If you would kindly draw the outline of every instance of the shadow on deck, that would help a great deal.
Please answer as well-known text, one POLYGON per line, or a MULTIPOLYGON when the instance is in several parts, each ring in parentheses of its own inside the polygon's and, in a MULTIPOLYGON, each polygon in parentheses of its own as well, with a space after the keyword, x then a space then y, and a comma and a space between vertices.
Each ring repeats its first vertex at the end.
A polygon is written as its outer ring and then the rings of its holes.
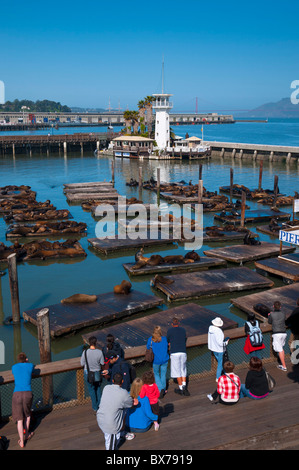
MULTIPOLYGON (((162 450, 175 451, 216 450, 250 450, 299 449, 299 366, 292 365, 288 357, 287 363, 288 372, 279 371, 275 364, 267 364, 267 369, 276 380, 276 388, 266 399, 255 401, 248 398, 241 399, 239 403, 231 407, 226 407, 220 404, 215 405, 208 400, 206 395, 214 391, 216 386, 215 377, 203 378, 190 382, 189 388, 191 397, 180 397, 174 393, 175 384, 171 384, 168 393, 161 402, 161 424, 158 433, 151 429, 146 433, 136 435, 134 440, 124 442, 118 455, 124 450, 130 452, 162 450)), ((9 450, 104 450, 104 437, 97 425, 96 418, 89 404, 54 411, 36 418, 33 422, 34 435, 24 449, 19 449, 16 425, 12 421, 3 425, 0 432, 10 440, 9 450)), ((248 369, 241 369, 236 371, 243 384, 248 369)))

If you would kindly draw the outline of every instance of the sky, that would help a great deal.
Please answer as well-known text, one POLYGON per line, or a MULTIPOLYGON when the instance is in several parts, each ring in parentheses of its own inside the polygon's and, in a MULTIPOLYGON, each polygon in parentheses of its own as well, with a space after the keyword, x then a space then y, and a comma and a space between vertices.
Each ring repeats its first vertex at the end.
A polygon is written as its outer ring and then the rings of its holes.
POLYGON ((131 1, 76 1, 44 2, 33 0, 27 2, 16 0, 12 2, 1 2, 0 17, 0 78, 5 84, 5 100, 24 99, 46 99, 58 101, 69 106, 109 108, 118 109, 137 109, 137 103, 146 96, 162 91, 162 63, 164 59, 164 91, 173 94, 174 111, 196 112, 196 99, 198 112, 232 112, 236 110, 248 110, 269 102, 274 102, 291 95, 290 82, 299 79, 299 0, 279 1, 275 0, 227 1, 190 0, 185 2, 174 0, 153 0, 149 2, 131 1))

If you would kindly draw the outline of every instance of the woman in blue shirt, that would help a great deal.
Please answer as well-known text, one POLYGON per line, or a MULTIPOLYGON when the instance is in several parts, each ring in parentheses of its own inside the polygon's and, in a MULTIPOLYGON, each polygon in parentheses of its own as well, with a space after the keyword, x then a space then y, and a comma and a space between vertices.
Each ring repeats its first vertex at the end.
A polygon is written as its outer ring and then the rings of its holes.
POLYGON ((168 348, 168 344, 166 336, 162 336, 162 331, 160 326, 156 326, 153 331, 152 336, 148 339, 147 344, 147 349, 152 348, 154 356, 153 365, 153 370, 155 378, 156 383, 160 392, 160 398, 163 398, 166 392, 166 376, 168 363, 169 359, 168 348))
POLYGON ((141 378, 136 378, 131 385, 130 394, 133 398, 138 399, 138 405, 128 409, 126 415, 126 429, 130 432, 126 434, 126 439, 132 439, 135 437, 133 433, 140 433, 148 431, 154 421, 157 421, 159 415, 153 414, 148 397, 140 398, 139 394, 143 385, 143 382, 141 378))

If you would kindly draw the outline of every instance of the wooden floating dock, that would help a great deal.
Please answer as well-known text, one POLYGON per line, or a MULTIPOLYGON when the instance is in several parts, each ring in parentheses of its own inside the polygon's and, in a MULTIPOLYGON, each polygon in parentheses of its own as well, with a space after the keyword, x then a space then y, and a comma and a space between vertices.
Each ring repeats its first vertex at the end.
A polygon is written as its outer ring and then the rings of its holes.
MULTIPOLYGON (((248 188, 244 189, 243 190, 241 184, 238 188, 238 185, 234 185, 232 193, 232 196, 236 198, 241 198, 242 196, 242 191, 245 191, 247 199, 260 199, 263 197, 267 197, 275 196, 274 190, 267 190, 259 189, 261 190, 255 189, 251 190, 248 188)), ((223 186, 219 187, 219 191, 226 194, 230 194, 231 188, 229 185, 227 186, 223 186)), ((284 196, 284 194, 278 193, 277 196, 278 197, 284 196)))
MULTIPOLYGON (((211 242, 226 242, 239 240, 243 240, 247 232, 247 231, 242 232, 234 230, 235 231, 224 230, 220 229, 218 234, 212 235, 208 235, 206 229, 203 230, 203 242, 208 244, 211 242)), ((197 231, 195 231, 196 235, 197 231)))
POLYGON ((57 238, 71 236, 85 236, 87 231, 87 225, 84 223, 78 223, 73 221, 69 222, 62 221, 57 223, 46 223, 48 222, 37 224, 18 224, 10 225, 6 233, 6 239, 31 238, 42 238, 55 237, 57 238), (38 230, 42 228, 45 230, 40 231, 38 230))
POLYGON ((299 282, 299 263, 295 263, 282 257, 278 257, 276 258, 272 258, 265 260, 260 261, 255 263, 256 269, 260 274, 265 275, 264 273, 272 274, 276 276, 282 277, 284 280, 288 280, 294 282, 299 282))
POLYGON ((293 253, 285 255, 279 256, 280 259, 282 259, 295 263, 299 263, 299 252, 295 252, 297 253, 293 253))
POLYGON ((145 266, 139 269, 134 269, 135 263, 128 263, 122 264, 124 268, 130 276, 137 276, 151 274, 170 272, 189 272, 201 270, 206 270, 210 268, 219 267, 226 267, 226 262, 223 260, 214 258, 210 258, 205 256, 201 256, 199 261, 194 261, 194 263, 189 263, 185 264, 183 263, 171 264, 167 264, 167 263, 155 266, 145 266))
POLYGON ((264 225, 256 227, 256 231, 278 238, 279 236, 279 231, 282 230, 287 231, 298 230, 299 228, 299 221, 295 220, 294 222, 284 223, 283 223, 276 228, 278 229, 274 231, 270 230, 270 229, 269 225, 264 225))
MULTIPOLYGON (((107 328, 93 332, 92 335, 96 337, 99 346, 102 347, 106 344, 106 335, 111 333, 124 349, 146 345, 148 338, 152 335, 154 327, 157 325, 161 326, 163 335, 166 335, 167 331, 171 324, 173 317, 177 317, 182 323, 188 337, 207 334, 211 322, 216 316, 222 318, 223 322, 223 329, 238 328, 238 323, 218 314, 213 311, 193 303, 180 306, 149 315, 136 319, 130 320, 117 325, 112 325, 107 328)), ((90 333, 82 336, 83 339, 87 344, 90 333)))
POLYGON ((238 291, 263 288, 271 287, 275 284, 264 277, 245 267, 240 267, 236 268, 231 268, 187 274, 179 274, 166 277, 166 280, 171 280, 175 282, 169 284, 165 284, 157 281, 155 287, 160 291, 167 296, 167 301, 176 301, 187 300, 204 297, 214 296, 238 291))
POLYGON ((111 182, 107 182, 103 181, 105 182, 91 182, 73 183, 63 184, 64 190, 64 192, 68 190, 75 189, 88 189, 91 187, 102 189, 103 188, 113 188, 113 183, 111 182))
POLYGON ((91 200, 115 200, 120 196, 118 192, 114 187, 113 183, 99 182, 92 182, 88 183, 80 183, 64 184, 63 192, 65 193, 68 202, 85 202, 91 200))
MULTIPOLYGON (((60 303, 44 307, 49 309, 50 327, 50 332, 52 337, 56 337, 70 333, 86 327, 90 327, 96 325, 103 325, 143 311, 158 307, 164 302, 156 296, 145 294, 136 290, 132 290, 128 295, 115 294, 112 292, 98 295, 96 301, 92 303, 81 304, 64 304, 60 303)), ((37 308, 23 312, 23 318, 37 327, 37 315, 41 308, 37 308)))
MULTIPOLYGON (((139 211, 132 211, 132 205, 136 205, 134 204, 125 206, 125 212, 124 214, 122 213, 123 209, 122 207, 118 205, 118 203, 115 199, 112 204, 111 203, 111 201, 105 201, 104 204, 109 204, 114 205, 113 206, 114 210, 114 212, 117 216, 120 213, 128 218, 130 217, 135 218, 139 211)), ((96 218, 101 216, 97 214, 97 206, 92 206, 91 211, 92 216, 96 218)), ((150 212, 151 204, 143 204, 142 202, 142 206, 147 212, 148 217, 150 216, 150 212)), ((102 203, 99 204, 102 205, 102 203)))
MULTIPOLYGON (((249 210, 245 212, 244 223, 256 223, 269 220, 269 222, 272 218, 276 218, 280 220, 289 220, 292 215, 281 211, 265 210, 249 210)), ((227 214, 225 215, 218 214, 214 216, 214 219, 219 221, 223 223, 237 224, 241 224, 241 216, 238 217, 227 214)))
MULTIPOLYGON (((226 260, 228 262, 236 263, 241 264, 247 262, 256 260, 266 258, 277 256, 280 254, 280 245, 276 243, 263 242, 259 245, 233 245, 225 247, 221 247, 209 250, 204 251, 204 254, 208 256, 215 257, 226 260)), ((282 254, 291 253, 296 250, 296 247, 288 246, 282 246, 282 254)))
POLYGON ((108 237, 104 239, 94 238, 88 239, 88 243, 96 250, 102 253, 107 254, 115 252, 122 250, 130 250, 138 249, 142 247, 148 247, 158 245, 165 245, 177 243, 179 239, 170 238, 166 239, 159 238, 157 239, 143 238, 139 238, 135 240, 128 238, 124 239, 120 239, 116 236, 117 237, 110 238, 108 237))
POLYGON ((21 213, 16 211, 12 211, 7 215, 4 216, 4 221, 8 224, 17 224, 28 223, 49 222, 53 222, 61 220, 68 220, 74 218, 68 210, 59 210, 51 211, 53 210, 46 211, 48 210, 42 211, 33 211, 29 210, 21 213))
POLYGON ((265 317, 255 311, 253 307, 258 304, 263 304, 273 311, 273 305, 275 301, 279 301, 288 317, 297 306, 297 300, 299 296, 298 284, 295 283, 290 285, 276 288, 253 294, 242 296, 231 300, 232 304, 237 307, 241 310, 247 313, 254 313, 256 317, 262 320, 267 321, 267 317, 265 317))

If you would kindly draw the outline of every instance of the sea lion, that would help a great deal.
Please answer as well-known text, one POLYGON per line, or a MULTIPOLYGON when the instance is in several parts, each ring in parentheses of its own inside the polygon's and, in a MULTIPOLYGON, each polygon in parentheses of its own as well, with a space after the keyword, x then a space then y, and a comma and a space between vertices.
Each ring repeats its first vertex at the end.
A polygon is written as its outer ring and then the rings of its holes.
POLYGON ((185 258, 191 260, 195 261, 199 261, 200 260, 200 256, 193 250, 192 251, 185 254, 185 258))
POLYGON ((143 248, 139 248, 141 249, 139 250, 135 253, 135 260, 136 262, 141 261, 146 261, 146 262, 150 259, 143 256, 144 249, 143 248))
POLYGON ((253 305, 253 310, 258 313, 265 317, 268 317, 268 315, 271 311, 271 309, 265 305, 260 303, 253 305))
POLYGON ((186 259, 184 256, 180 255, 171 255, 164 257, 164 262, 167 264, 179 264, 183 263, 185 263, 183 264, 195 262, 191 259, 186 259))
POLYGON ((61 303, 65 304, 80 303, 92 303, 96 301, 97 300, 97 296, 95 295, 79 294, 75 294, 67 298, 62 299, 61 302, 61 303))
POLYGON ((127 295, 131 291, 132 285, 129 281, 125 280, 123 280, 120 285, 118 285, 114 286, 114 293, 117 294, 123 294, 127 295))
POLYGON ((155 286, 157 282, 168 285, 174 283, 174 280, 157 274, 157 275, 153 276, 155 277, 150 281, 150 286, 154 287, 155 286))
POLYGON ((243 240, 244 245, 261 245, 261 241, 260 243, 259 239, 258 235, 255 235, 250 232, 247 232, 243 240))

